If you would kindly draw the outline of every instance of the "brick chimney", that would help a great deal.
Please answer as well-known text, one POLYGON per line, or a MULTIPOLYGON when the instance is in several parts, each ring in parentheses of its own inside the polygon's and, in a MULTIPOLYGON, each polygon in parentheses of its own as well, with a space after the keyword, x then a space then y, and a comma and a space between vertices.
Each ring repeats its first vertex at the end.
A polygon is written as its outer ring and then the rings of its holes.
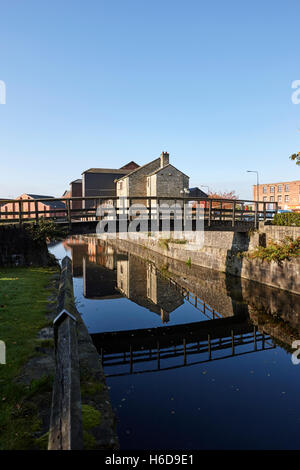
POLYGON ((162 152, 160 156, 160 164, 161 168, 162 168, 169 164, 169 153, 165 152, 162 152))

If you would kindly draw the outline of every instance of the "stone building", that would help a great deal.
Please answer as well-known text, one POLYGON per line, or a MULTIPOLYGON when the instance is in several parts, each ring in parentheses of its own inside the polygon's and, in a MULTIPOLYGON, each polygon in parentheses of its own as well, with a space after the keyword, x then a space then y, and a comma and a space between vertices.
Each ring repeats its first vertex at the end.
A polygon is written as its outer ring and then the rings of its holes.
POLYGON ((291 210, 295 211, 300 212, 300 180, 295 180, 295 181, 261 184, 257 186, 253 184, 253 199, 256 200, 267 202, 267 209, 273 210, 276 201, 278 204, 278 209, 287 210, 291 210))
MULTIPOLYGON (((161 197, 182 198, 184 194, 188 194, 189 181, 189 177, 169 163, 169 154, 166 152, 162 152, 160 157, 136 169, 116 180, 116 190, 117 196, 124 199, 138 197, 161 197)), ((146 198, 145 201, 139 201, 145 204, 146 202, 146 198)))

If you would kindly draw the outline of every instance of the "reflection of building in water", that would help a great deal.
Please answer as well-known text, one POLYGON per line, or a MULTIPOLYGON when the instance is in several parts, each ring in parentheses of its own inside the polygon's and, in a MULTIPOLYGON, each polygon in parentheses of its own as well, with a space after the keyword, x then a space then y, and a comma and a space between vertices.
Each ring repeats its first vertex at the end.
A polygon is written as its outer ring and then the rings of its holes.
POLYGON ((116 252, 112 247, 102 243, 95 237, 86 237, 78 238, 74 237, 68 244, 72 249, 73 271, 74 276, 83 276, 83 294, 86 298, 97 299, 106 299, 117 298, 125 296, 132 301, 144 307, 160 316, 163 323, 168 322, 170 314, 184 303, 182 294, 171 284, 165 279, 158 274, 154 266, 147 263, 142 259, 132 254, 124 254, 116 252))
POLYGON ((117 280, 116 271, 113 269, 109 269, 99 264, 96 264, 89 261, 88 257, 83 258, 83 294, 86 298, 101 299, 118 298, 123 296, 116 290, 117 280))
POLYGON ((163 323, 168 322, 170 313, 183 304, 183 296, 166 280, 157 274, 156 269, 139 258, 131 254, 128 254, 128 259, 117 260, 117 287, 124 295, 134 302, 157 314, 161 317, 163 323))
POLYGON ((177 290, 174 287, 157 275, 157 271, 154 265, 149 264, 147 268, 147 297, 156 305, 161 306, 160 310, 161 318, 162 322, 165 323, 169 321, 169 313, 174 310, 174 294, 177 293, 177 300, 180 299, 180 303, 176 307, 176 308, 183 303, 182 296, 178 294, 177 290))
POLYGON ((100 243, 96 237, 89 237, 86 241, 86 253, 82 261, 83 269, 83 293, 85 297, 96 299, 105 299, 118 298, 123 296, 116 289, 117 284, 116 265, 117 253, 110 247, 100 243))
POLYGON ((83 275, 82 264, 83 266, 83 259, 87 252, 87 246, 84 240, 80 237, 73 236, 67 239, 67 240, 64 244, 65 249, 71 250, 73 277, 82 277, 83 275))
POLYGON ((111 270, 116 269, 116 254, 112 247, 106 245, 100 244, 98 239, 95 237, 90 237, 88 240, 87 252, 89 261, 96 264, 101 265, 111 270))

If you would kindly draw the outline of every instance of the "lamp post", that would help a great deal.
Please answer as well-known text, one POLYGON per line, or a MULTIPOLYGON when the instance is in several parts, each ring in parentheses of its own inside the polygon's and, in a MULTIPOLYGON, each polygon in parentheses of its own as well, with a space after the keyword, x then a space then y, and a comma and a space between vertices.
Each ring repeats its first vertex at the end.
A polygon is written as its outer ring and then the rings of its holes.
POLYGON ((255 199, 258 203, 259 199, 259 175, 258 171, 254 170, 247 170, 247 172, 254 173, 256 173, 257 178, 256 191, 256 195, 255 199))

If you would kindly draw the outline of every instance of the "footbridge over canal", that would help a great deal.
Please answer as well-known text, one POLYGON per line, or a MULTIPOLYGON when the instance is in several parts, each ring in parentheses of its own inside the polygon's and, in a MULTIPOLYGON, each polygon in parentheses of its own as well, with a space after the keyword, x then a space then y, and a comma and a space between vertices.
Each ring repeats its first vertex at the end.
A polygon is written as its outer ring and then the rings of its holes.
POLYGON ((23 224, 31 222, 38 223, 40 218, 52 220, 57 224, 68 227, 71 233, 82 233, 95 232, 97 224, 106 220, 111 223, 115 222, 115 232, 127 230, 130 223, 138 217, 145 221, 137 227, 137 231, 161 231, 165 220, 170 220, 170 230, 178 229, 178 220, 195 230, 199 219, 204 220, 204 228, 208 230, 224 230, 247 231, 251 228, 256 227, 259 221, 271 219, 278 210, 278 205, 275 201, 271 210, 267 202, 261 201, 191 197, 174 198, 168 197, 148 197, 143 196, 131 198, 105 197, 87 197, 26 199, 0 199, 0 224, 23 224))

